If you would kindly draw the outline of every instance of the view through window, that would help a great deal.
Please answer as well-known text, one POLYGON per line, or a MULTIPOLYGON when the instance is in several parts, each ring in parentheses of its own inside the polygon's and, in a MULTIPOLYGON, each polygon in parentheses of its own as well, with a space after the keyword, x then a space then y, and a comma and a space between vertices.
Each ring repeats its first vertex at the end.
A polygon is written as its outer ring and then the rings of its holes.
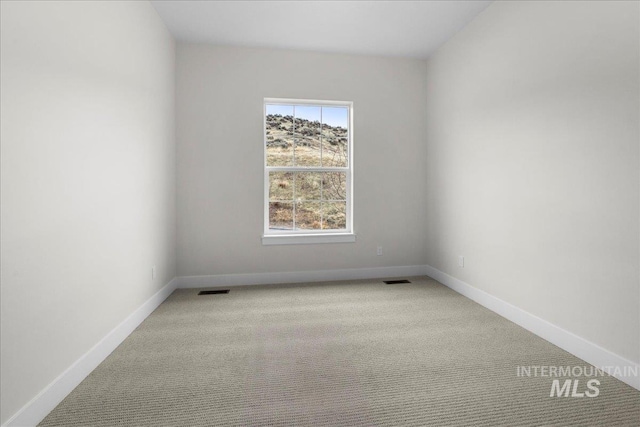
POLYGON ((351 143, 350 126, 351 104, 346 102, 265 100, 265 234, 272 234, 345 232, 351 229, 351 168, 350 161, 351 143))

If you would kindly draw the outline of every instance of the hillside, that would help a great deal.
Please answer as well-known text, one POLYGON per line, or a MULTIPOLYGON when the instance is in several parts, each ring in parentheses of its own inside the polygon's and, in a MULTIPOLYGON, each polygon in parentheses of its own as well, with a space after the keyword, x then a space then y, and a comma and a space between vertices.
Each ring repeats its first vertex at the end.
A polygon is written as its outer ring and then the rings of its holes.
POLYGON ((347 166, 347 129, 298 118, 294 120, 293 116, 267 115, 266 119, 267 153, 267 166, 306 166, 343 167, 347 166))
MULTIPOLYGON (((346 172, 320 172, 306 171, 294 172, 284 171, 269 173, 269 225, 271 229, 344 229, 346 225, 346 172)), ((348 132, 345 128, 297 118, 275 114, 266 116, 266 130, 267 166, 289 166, 346 167, 348 158, 348 132)))

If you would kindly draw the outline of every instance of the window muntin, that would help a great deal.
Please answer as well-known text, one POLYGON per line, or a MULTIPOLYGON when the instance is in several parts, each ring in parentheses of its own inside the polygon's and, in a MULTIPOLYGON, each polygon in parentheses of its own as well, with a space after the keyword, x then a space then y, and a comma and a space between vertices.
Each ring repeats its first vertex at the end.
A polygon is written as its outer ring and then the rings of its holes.
POLYGON ((265 158, 265 235, 282 235, 352 233, 351 183, 352 177, 351 159, 352 151, 351 119, 352 115, 352 103, 346 102, 266 99, 264 106, 265 158))

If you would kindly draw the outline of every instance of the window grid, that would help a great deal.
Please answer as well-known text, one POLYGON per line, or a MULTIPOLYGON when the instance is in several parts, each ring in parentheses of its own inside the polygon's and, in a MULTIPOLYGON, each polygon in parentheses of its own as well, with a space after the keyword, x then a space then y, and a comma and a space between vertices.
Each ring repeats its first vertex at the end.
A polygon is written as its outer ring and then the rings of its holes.
POLYGON ((337 232, 342 233, 352 233, 352 154, 352 103, 348 102, 289 100, 271 100, 265 99, 264 144, 265 155, 264 159, 265 171, 265 235, 328 234, 337 232), (319 203, 320 207, 320 229, 299 229, 297 221, 298 208, 297 191, 298 172, 340 172, 345 173, 345 199, 331 199, 323 200, 324 192, 324 178, 320 180, 320 200, 314 199, 306 199, 305 202, 319 203), (292 159, 293 166, 267 166, 267 133, 266 105, 277 105, 292 106, 293 113, 291 132, 293 142, 292 159), (299 120, 297 120, 296 107, 309 106, 320 107, 319 133, 320 149, 320 166, 305 166, 297 165, 297 150, 303 134, 298 132, 299 120), (324 166, 324 125, 323 108, 342 107, 346 109, 347 117, 346 134, 337 138, 341 140, 346 140, 346 166, 324 166), (269 176, 271 172, 293 172, 293 187, 292 192, 293 200, 271 200, 270 193, 270 183, 269 176), (275 230, 270 228, 269 208, 271 203, 292 203, 292 230, 275 230), (324 229, 325 219, 323 207, 327 203, 345 203, 346 228, 330 229, 324 229))

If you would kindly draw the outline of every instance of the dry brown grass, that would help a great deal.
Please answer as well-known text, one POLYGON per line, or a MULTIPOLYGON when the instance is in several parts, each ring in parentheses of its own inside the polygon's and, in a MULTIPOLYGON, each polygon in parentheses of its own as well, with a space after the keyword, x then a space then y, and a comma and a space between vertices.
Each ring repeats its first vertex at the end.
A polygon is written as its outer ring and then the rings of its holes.
POLYGON ((269 208, 269 218, 270 228, 277 229, 294 229, 294 214, 295 216, 295 229, 346 229, 346 202, 300 202, 296 203, 284 202, 271 202, 269 208))

